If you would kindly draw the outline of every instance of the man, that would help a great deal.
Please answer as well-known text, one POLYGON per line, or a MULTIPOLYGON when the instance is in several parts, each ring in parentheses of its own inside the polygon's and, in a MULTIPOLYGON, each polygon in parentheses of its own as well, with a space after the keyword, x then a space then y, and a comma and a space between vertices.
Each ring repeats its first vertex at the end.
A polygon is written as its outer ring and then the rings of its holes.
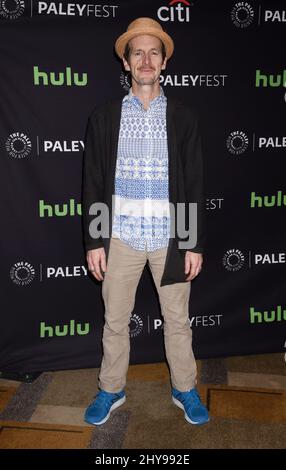
POLYGON ((102 292, 105 305, 105 323, 103 337, 103 357, 99 377, 99 392, 86 411, 84 420, 97 426, 107 421, 112 411, 124 403, 126 399, 124 388, 129 361, 130 342, 129 333, 130 317, 134 307, 136 290, 144 267, 148 261, 157 289, 164 319, 164 336, 166 353, 171 375, 173 402, 184 411, 186 420, 193 424, 203 424, 209 421, 208 411, 201 401, 196 389, 196 365, 192 349, 192 333, 190 328, 188 308, 191 282, 199 273, 202 265, 203 235, 202 212, 203 203, 201 147, 197 121, 192 111, 181 103, 166 97, 159 83, 160 76, 173 52, 174 46, 172 39, 162 28, 158 22, 150 18, 139 18, 131 22, 126 32, 117 39, 114 49, 122 60, 125 70, 131 73, 132 86, 129 93, 124 98, 94 110, 89 119, 85 142, 83 184, 83 217, 88 267, 96 279, 103 282, 102 292), (197 206, 197 241, 191 249, 186 249, 184 243, 185 237, 178 234, 178 203, 186 205, 185 214, 188 220, 188 205, 194 202, 197 206), (94 203, 104 203, 109 210, 109 220, 102 223, 100 236, 96 233, 92 215, 97 214, 97 208, 89 210, 94 203), (105 229, 109 222, 112 236, 105 229))

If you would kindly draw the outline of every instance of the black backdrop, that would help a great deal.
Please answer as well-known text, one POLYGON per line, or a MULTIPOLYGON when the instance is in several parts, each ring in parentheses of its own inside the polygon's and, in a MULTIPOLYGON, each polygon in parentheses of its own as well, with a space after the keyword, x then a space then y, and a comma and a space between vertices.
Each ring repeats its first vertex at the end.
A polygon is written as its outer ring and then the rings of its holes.
MULTIPOLYGON (((80 201, 83 142, 88 116, 96 104, 126 94, 129 83, 113 50, 115 40, 135 17, 148 16, 158 19, 175 41, 175 53, 162 77, 162 85, 167 96, 174 96, 194 106, 200 116, 205 160, 206 202, 208 241, 203 271, 192 285, 190 316, 194 334, 194 348, 197 358, 282 351, 286 340, 285 267, 286 256, 284 228, 286 198, 285 177, 285 113, 286 99, 285 40, 286 14, 284 1, 265 0, 244 2, 196 0, 192 1, 150 0, 67 2, 8 0, 0 2, 1 166, 1 347, 0 370, 19 373, 59 369, 99 366, 101 358, 101 339, 104 313, 99 286, 87 273, 82 238, 80 201)), ((131 363, 154 362, 164 358, 160 312, 157 297, 148 271, 144 271, 138 290, 136 305, 130 324, 132 342, 131 363)))

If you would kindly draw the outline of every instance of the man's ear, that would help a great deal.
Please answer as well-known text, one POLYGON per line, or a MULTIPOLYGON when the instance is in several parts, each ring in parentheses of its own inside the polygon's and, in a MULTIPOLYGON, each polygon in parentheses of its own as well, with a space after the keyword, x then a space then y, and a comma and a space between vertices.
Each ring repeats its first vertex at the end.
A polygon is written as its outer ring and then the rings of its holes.
POLYGON ((124 57, 122 58, 125 71, 130 71, 130 67, 126 59, 124 57))
POLYGON ((165 57, 165 58, 162 65, 161 70, 165 70, 166 69, 167 61, 167 57, 165 57))

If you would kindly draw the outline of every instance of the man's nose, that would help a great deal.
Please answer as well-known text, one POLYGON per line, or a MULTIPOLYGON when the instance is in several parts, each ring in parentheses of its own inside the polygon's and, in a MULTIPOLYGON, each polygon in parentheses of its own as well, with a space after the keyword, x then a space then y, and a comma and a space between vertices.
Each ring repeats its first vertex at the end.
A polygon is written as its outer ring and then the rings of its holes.
POLYGON ((144 64, 148 65, 150 62, 150 58, 149 54, 144 54, 143 57, 143 64, 144 64))

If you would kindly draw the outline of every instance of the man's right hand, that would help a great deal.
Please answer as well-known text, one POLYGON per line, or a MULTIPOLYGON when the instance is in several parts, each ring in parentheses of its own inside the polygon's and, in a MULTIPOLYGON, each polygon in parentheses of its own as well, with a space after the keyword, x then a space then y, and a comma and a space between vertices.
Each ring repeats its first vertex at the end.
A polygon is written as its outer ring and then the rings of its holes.
POLYGON ((101 281, 104 279, 102 273, 106 273, 106 259, 105 250, 102 246, 102 248, 94 249, 88 251, 87 254, 87 259, 88 269, 97 280, 101 281))

